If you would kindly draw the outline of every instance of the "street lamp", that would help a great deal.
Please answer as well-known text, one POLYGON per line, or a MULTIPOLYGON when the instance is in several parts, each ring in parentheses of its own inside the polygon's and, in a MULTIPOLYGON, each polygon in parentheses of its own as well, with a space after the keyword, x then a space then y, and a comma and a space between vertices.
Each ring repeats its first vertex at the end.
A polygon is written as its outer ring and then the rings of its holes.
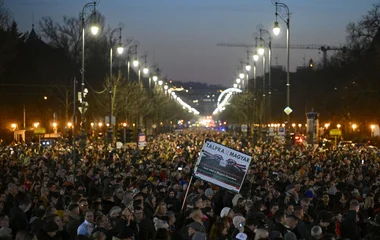
POLYGON ((356 124, 352 124, 352 128, 354 132, 355 131, 357 127, 357 125, 356 124))
POLYGON ((244 79, 244 73, 240 73, 239 76, 240 79, 244 79))
POLYGON ((158 81, 159 86, 162 86, 163 85, 163 81, 161 80, 158 81))
POLYGON ((340 129, 341 128, 341 124, 337 124, 337 128, 340 129))
POLYGON ((16 123, 12 123, 11 126, 11 127, 13 130, 14 132, 16 130, 17 126, 17 124, 16 123))
POLYGON ((119 33, 118 39, 117 52, 119 55, 123 53, 124 49, 121 42, 122 38, 122 31, 124 27, 124 23, 119 23, 118 27, 111 31, 110 36, 110 43, 111 47, 110 48, 110 66, 109 85, 109 92, 110 96, 109 107, 109 118, 110 126, 112 127, 113 107, 113 90, 114 86, 113 71, 113 34, 117 32, 119 33))
POLYGON ((137 60, 137 56, 132 63, 134 67, 138 67, 139 63, 138 58, 137 60))
POLYGON ((372 125, 370 126, 371 130, 371 137, 375 137, 374 136, 375 125, 372 125))
MULTIPOLYGON (((82 38, 82 58, 81 79, 81 86, 82 96, 84 91, 85 83, 85 33, 85 25, 88 18, 86 20, 86 10, 90 8, 92 9, 91 13, 89 16, 89 18, 93 17, 94 20, 96 16, 96 8, 97 2, 93 1, 95 2, 90 2, 85 5, 82 10, 81 15, 82 38)), ((86 104, 83 96, 82 97, 82 106, 81 110, 82 120, 81 131, 82 133, 83 145, 82 145, 84 148, 86 143, 85 138, 85 120, 86 104)), ((95 21, 92 21, 91 32, 94 35, 98 34, 99 30, 99 26, 95 24, 95 21)), ((74 151, 75 153, 75 148, 74 151)))
POLYGON ((233 85, 234 88, 237 88, 238 86, 235 82, 233 85))
POLYGON ((263 56, 265 52, 265 50, 263 44, 260 44, 259 48, 258 49, 258 54, 261 56, 263 56))
POLYGON ((240 84, 241 80, 240 78, 237 78, 236 81, 237 84, 240 84))
POLYGON ((72 127, 72 123, 70 122, 68 122, 67 125, 68 128, 71 128, 72 127))
POLYGON ((37 122, 33 124, 34 128, 38 128, 39 124, 39 122, 37 122))
MULTIPOLYGON (((280 33, 280 29, 278 21, 278 18, 282 19, 286 24, 287 28, 287 32, 286 36, 287 42, 287 85, 286 83, 287 91, 287 103, 286 101, 287 107, 291 108, 290 107, 290 16, 291 14, 289 9, 287 5, 277 1, 279 0, 275 0, 275 5, 276 9, 275 14, 276 19, 274 25, 273 32, 276 36, 280 33), (279 13, 279 9, 285 9, 285 10, 284 14, 280 15, 279 13)), ((289 123, 290 119, 290 114, 287 114, 287 120, 289 123)))

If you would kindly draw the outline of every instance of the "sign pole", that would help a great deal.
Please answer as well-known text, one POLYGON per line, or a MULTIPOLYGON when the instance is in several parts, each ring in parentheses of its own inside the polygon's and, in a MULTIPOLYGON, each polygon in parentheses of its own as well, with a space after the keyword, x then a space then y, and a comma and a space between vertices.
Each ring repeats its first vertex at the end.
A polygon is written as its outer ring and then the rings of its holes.
POLYGON ((186 201, 190 187, 193 179, 193 174, 190 179, 190 181, 186 191, 185 195, 181 209, 181 211, 183 211, 186 201))

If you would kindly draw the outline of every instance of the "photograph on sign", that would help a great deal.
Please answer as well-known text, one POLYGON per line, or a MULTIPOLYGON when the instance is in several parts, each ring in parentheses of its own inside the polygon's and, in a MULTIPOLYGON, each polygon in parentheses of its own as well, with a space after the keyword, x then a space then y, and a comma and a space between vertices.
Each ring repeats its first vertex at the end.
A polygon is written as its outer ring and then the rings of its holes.
POLYGON ((202 147, 202 151, 198 159, 196 167, 194 171, 194 176, 219 186, 238 193, 240 190, 251 161, 251 156, 238 151, 220 144, 210 141, 206 141, 202 147))

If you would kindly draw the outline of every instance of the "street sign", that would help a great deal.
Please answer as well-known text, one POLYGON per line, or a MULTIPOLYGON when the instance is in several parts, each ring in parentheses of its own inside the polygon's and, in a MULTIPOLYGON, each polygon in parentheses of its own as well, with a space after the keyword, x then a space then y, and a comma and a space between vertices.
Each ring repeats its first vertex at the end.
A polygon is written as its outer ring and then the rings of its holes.
POLYGON ((284 110, 284 111, 288 116, 291 112, 292 113, 293 110, 289 107, 286 107, 284 110))
POLYGON ((243 132, 247 132, 247 125, 243 124, 242 126, 241 124, 241 131, 243 132))
POLYGON ((275 136, 274 129, 275 128, 271 127, 269 129, 269 136, 275 136))
POLYGON ((146 145, 146 137, 145 133, 139 133, 138 136, 138 147, 141 148, 145 147, 146 145))
POLYGON ((34 131, 34 134, 45 134, 46 133, 46 129, 41 127, 40 128, 36 128, 34 131))
POLYGON ((333 136, 341 136, 342 133, 340 129, 331 129, 329 132, 330 135, 333 136))
POLYGON ((285 136, 285 128, 283 127, 279 127, 278 130, 278 135, 281 136, 285 136))

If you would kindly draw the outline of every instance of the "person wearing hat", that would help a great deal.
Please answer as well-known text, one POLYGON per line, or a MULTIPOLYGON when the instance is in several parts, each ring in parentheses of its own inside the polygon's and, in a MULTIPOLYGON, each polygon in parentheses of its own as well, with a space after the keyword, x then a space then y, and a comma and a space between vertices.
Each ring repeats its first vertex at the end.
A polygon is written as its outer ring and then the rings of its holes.
POLYGON ((297 205, 299 201, 299 197, 294 184, 290 184, 286 186, 286 190, 285 194, 289 199, 288 203, 293 205, 293 206, 297 205))
POLYGON ((195 221, 187 225, 188 233, 188 238, 186 239, 192 239, 196 232, 204 232, 204 226, 200 223, 195 221))

